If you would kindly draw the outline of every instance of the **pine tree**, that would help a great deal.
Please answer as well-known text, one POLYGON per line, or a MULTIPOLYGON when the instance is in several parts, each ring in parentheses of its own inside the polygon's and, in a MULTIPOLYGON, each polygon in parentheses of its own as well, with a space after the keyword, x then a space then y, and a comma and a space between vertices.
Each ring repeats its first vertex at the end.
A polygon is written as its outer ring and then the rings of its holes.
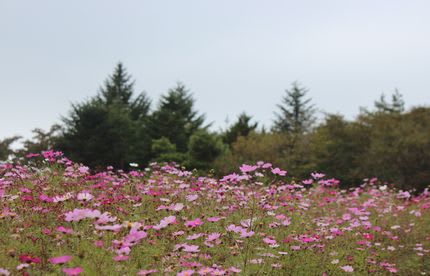
POLYGON ((403 113, 405 110, 405 103, 402 96, 396 88, 395 91, 391 96, 391 103, 387 102, 385 99, 385 95, 381 93, 380 99, 374 103, 374 104, 376 108, 377 112, 388 113, 403 113))
POLYGON ((134 81, 131 80, 131 76, 129 75, 121 62, 119 62, 116 66, 112 75, 105 81, 104 86, 100 88, 100 92, 98 96, 98 99, 105 104, 108 105, 118 102, 127 105, 130 103, 131 97, 133 93, 134 81))
POLYGON ((143 117, 147 117, 149 112, 151 103, 147 96, 145 92, 143 92, 134 99, 132 97, 134 90, 134 83, 135 83, 132 79, 131 75, 129 75, 121 62, 119 62, 116 66, 113 73, 105 82, 103 87, 101 87, 97 98, 103 105, 107 106, 115 104, 121 104, 125 106, 130 110, 133 121, 143 117))
POLYGON ((189 92, 183 84, 178 83, 177 86, 169 90, 167 94, 162 96, 158 108, 152 114, 149 125, 152 139, 159 139, 163 137, 167 138, 172 143, 176 146, 177 151, 183 153, 188 150, 188 142, 192 134, 202 128, 206 128, 209 126, 203 126, 205 117, 194 110, 194 100, 189 92))
POLYGON ((107 79, 97 95, 86 102, 72 105, 72 110, 67 118, 63 118, 64 126, 63 131, 58 140, 58 147, 66 153, 72 160, 84 163, 94 167, 110 165, 120 168, 126 168, 130 162, 136 162, 143 165, 150 160, 151 141, 146 128, 150 103, 144 92, 133 99, 134 83, 120 62, 116 67, 113 74, 107 79))
POLYGON ((258 124, 259 123, 255 123, 251 124, 251 121, 252 117, 243 112, 238 117, 237 122, 232 125, 225 133, 223 139, 225 143, 230 145, 236 141, 238 137, 243 136, 247 137, 246 136, 257 128, 258 124))
POLYGON ((291 89, 285 91, 286 93, 282 100, 282 104, 279 104, 280 113, 275 113, 276 119, 274 122, 273 131, 278 132, 296 134, 302 134, 310 130, 315 121, 314 115, 315 111, 314 107, 310 103, 312 99, 305 99, 308 90, 304 88, 301 88, 297 82, 294 82, 291 89))

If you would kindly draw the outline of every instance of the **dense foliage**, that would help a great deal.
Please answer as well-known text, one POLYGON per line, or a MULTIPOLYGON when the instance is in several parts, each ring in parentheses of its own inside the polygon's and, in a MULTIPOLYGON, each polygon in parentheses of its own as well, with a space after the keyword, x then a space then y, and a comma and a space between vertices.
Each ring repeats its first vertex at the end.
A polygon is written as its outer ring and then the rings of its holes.
POLYGON ((406 110, 402 96, 397 90, 389 98, 382 94, 371 109, 362 109, 355 120, 348 120, 337 114, 327 114, 316 124, 316 109, 308 94, 308 90, 294 82, 280 100, 272 127, 267 131, 245 113, 241 113, 235 121, 225 129, 217 132, 211 132, 203 114, 196 111, 194 98, 184 84, 179 83, 162 96, 157 106, 151 108, 151 101, 144 92, 135 95, 134 82, 120 62, 96 95, 86 101, 74 104, 61 125, 55 125, 48 131, 34 129, 34 138, 24 141, 22 149, 12 150, 11 145, 20 137, 12 137, 0 140, 0 160, 23 157, 27 154, 52 149, 61 150, 74 161, 84 163, 94 169, 103 170, 108 166, 129 170, 131 162, 143 168, 151 162, 175 162, 191 170, 197 169, 203 174, 212 171, 219 176, 229 173, 243 163, 265 160, 282 167, 289 167, 291 177, 302 178, 310 171, 322 171, 340 180, 342 187, 357 186, 365 177, 377 177, 400 188, 421 191, 430 184, 430 107, 416 107, 406 110))
POLYGON ((146 170, 128 172, 109 170, 93 173, 87 167, 72 162, 57 152, 49 151, 42 154, 32 154, 28 165, 10 164, 0 165, 0 198, 2 205, 0 212, 0 275, 236 275, 342 275, 350 273, 354 275, 386 275, 392 273, 403 275, 425 275, 430 273, 430 195, 428 190, 415 196, 407 191, 400 191, 381 183, 376 179, 368 179, 358 187, 347 190, 338 189, 338 180, 326 177, 321 173, 313 173, 302 180, 293 180, 286 171, 264 162, 253 165, 242 164, 239 172, 227 175, 220 179, 207 176, 200 177, 174 166, 153 164, 146 170))

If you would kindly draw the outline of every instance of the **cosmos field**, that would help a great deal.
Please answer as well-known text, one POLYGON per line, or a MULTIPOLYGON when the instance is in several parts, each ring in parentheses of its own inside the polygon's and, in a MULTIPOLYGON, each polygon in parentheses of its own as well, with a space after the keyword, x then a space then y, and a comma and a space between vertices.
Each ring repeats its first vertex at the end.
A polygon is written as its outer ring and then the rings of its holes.
POLYGON ((94 173, 86 166, 73 163, 59 152, 50 151, 29 155, 25 165, 14 163, 0 165, 0 275, 369 275, 430 275, 430 194, 428 190, 418 194, 411 191, 400 191, 374 178, 366 179, 355 188, 343 190, 338 180, 325 178, 324 173, 310 172, 308 179, 294 179, 289 176, 287 168, 277 168, 268 163, 243 164, 236 172, 218 179, 209 174, 203 177, 174 165, 151 164, 147 169, 124 172, 108 167, 105 171, 94 173))

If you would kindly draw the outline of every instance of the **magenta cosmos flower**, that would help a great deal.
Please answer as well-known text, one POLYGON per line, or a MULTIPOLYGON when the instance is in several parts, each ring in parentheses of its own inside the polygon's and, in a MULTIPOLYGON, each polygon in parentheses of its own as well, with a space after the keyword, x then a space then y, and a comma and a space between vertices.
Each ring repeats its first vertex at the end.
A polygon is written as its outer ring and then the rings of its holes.
POLYGON ((187 221, 186 221, 184 225, 187 227, 192 227, 192 228, 202 225, 204 223, 200 218, 196 218, 198 219, 187 221))
POLYGON ((80 275, 78 274, 82 273, 83 269, 80 267, 76 267, 74 268, 63 268, 62 271, 67 275, 71 276, 76 275, 80 275))
POLYGON ((49 261, 51 264, 62 264, 67 262, 71 260, 72 258, 72 256, 64 255, 66 256, 61 256, 50 258, 49 261))

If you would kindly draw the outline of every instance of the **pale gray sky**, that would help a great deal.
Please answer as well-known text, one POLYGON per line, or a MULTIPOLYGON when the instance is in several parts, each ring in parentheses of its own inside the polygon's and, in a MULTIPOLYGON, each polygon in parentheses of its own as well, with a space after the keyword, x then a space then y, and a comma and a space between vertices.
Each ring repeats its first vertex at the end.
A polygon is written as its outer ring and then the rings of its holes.
POLYGON ((390 93, 397 87, 404 96, 408 107, 430 103, 429 83, 430 75, 430 1, 361 0, 313 1, 196 0, 110 1, 105 0, 43 1, 0 0, 0 138, 16 134, 30 136, 30 130, 36 127, 47 128, 70 110, 70 103, 81 101, 95 95, 99 87, 118 61, 122 61, 136 80, 136 91, 146 90, 156 104, 159 96, 178 81, 184 82, 194 93, 197 108, 206 114, 208 121, 213 121, 215 128, 224 127, 226 116, 232 121, 244 110, 261 123, 270 126, 276 106, 291 82, 297 80, 310 89, 309 95, 320 110, 345 114, 349 118, 353 118, 358 112, 360 106, 370 106, 382 92, 390 93))

